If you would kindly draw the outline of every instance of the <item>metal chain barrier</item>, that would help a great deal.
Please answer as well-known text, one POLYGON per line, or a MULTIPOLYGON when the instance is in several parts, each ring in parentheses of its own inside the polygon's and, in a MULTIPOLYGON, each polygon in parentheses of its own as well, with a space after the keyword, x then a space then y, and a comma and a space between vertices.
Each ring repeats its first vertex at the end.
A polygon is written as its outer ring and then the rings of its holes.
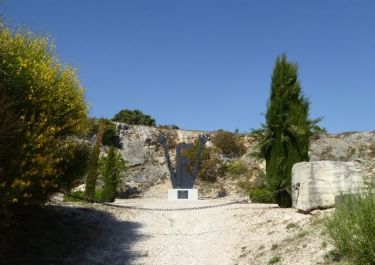
POLYGON ((177 208, 156 208, 142 207, 125 205, 121 205, 89 199, 79 196, 61 191, 59 191, 65 195, 81 200, 92 203, 95 203, 111 207, 118 208, 133 210, 148 211, 164 212, 183 211, 187 211, 198 210, 216 208, 223 207, 235 204, 247 204, 249 200, 241 200, 224 203, 212 205, 200 206, 195 207, 177 208))

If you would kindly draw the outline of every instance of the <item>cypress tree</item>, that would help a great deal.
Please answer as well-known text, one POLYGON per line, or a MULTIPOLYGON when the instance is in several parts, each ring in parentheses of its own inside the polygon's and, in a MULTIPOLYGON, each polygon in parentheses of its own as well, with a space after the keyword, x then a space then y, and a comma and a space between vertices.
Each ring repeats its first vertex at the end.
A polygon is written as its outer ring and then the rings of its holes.
POLYGON ((298 70, 296 64, 288 62, 286 55, 277 58, 273 72, 272 77, 270 96, 267 106, 266 121, 266 125, 263 126, 260 144, 260 154, 266 161, 266 176, 268 187, 274 194, 276 202, 282 207, 290 207, 292 203, 290 191, 291 181, 291 173, 292 167, 295 163, 309 160, 308 154, 310 139, 316 124, 319 120, 309 120, 309 100, 302 95, 300 83, 298 79, 298 70))
POLYGON ((95 198, 96 181, 97 181, 99 163, 100 148, 104 129, 104 125, 105 125, 103 121, 99 121, 99 128, 98 132, 96 136, 95 143, 91 152, 89 160, 88 165, 85 190, 85 195, 87 199, 94 200, 95 198))
POLYGON ((103 170, 104 184, 102 195, 102 201, 110 202, 114 201, 117 194, 117 189, 118 181, 121 176, 126 169, 126 163, 122 159, 121 155, 117 152, 113 146, 111 146, 108 153, 107 157, 104 159, 105 161, 103 170))

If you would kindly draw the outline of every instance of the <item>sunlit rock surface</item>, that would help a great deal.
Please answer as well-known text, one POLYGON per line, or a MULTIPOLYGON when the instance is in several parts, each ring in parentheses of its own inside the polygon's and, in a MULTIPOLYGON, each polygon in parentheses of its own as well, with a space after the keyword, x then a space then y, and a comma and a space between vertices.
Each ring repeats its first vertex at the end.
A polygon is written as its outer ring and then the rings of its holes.
POLYGON ((369 176, 367 166, 369 164, 352 161, 348 162, 334 161, 320 161, 316 162, 308 162, 298 163, 293 166, 292 173, 292 193, 293 207, 301 211, 307 212, 319 208, 327 208, 335 206, 335 197, 344 194, 360 192, 366 190, 368 186, 369 176))

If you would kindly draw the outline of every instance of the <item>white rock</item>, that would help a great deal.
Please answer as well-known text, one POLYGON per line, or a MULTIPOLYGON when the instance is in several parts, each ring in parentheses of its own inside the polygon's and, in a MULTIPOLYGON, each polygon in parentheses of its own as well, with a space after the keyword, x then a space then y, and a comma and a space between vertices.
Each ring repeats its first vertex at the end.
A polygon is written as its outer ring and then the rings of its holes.
POLYGON ((294 164, 292 171, 292 199, 293 207, 299 210, 307 212, 319 208, 329 208, 335 206, 335 197, 342 194, 355 193, 366 189, 365 178, 366 175, 361 164, 357 162, 323 161, 316 162, 305 162, 294 164))

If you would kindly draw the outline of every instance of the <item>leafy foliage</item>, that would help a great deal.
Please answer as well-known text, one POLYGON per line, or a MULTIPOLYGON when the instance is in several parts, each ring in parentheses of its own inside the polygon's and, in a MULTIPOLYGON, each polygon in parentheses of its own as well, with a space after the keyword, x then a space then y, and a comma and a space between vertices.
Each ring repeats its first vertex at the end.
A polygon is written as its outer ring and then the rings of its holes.
POLYGON ((246 150, 238 135, 231 132, 224 131, 220 130, 214 135, 212 140, 213 144, 217 147, 222 154, 227 157, 238 157, 244 154, 246 150))
POLYGON ((104 185, 102 195, 102 201, 110 202, 114 201, 117 194, 117 188, 119 180, 123 175, 126 170, 126 164, 119 153, 114 147, 110 147, 107 157, 103 158, 104 162, 104 167, 102 171, 102 174, 104 178, 104 185))
POLYGON ((247 166, 243 161, 239 160, 235 160, 235 161, 230 162, 227 167, 227 172, 232 175, 237 176, 243 175, 248 173, 249 171, 248 167, 247 166))
POLYGON ((249 196, 252 202, 257 203, 274 203, 274 199, 272 191, 269 190, 265 188, 252 188, 251 190, 250 188, 249 196))
POLYGON ((331 242, 334 246, 339 255, 349 258, 354 264, 365 265, 375 264, 375 199, 375 195, 371 193, 359 195, 347 195, 343 196, 333 215, 326 220, 325 225, 331 242))
POLYGON ((176 130, 179 129, 179 126, 173 124, 171 125, 159 125, 157 126, 161 129, 172 129, 176 130))
POLYGON ((116 124, 114 123, 110 120, 102 118, 100 119, 96 119, 92 118, 94 119, 90 119, 90 127, 89 136, 90 138, 94 136, 98 133, 99 127, 99 123, 102 122, 104 123, 104 128, 102 138, 102 144, 108 146, 113 146, 120 149, 122 148, 121 141, 121 140, 117 132, 116 124))
POLYGON ((14 142, 15 138, 14 136, 20 129, 22 125, 18 116, 13 108, 15 102, 12 101, 6 94, 2 84, 0 82, 0 118, 1 116, 0 123, 0 158, 15 152, 17 151, 14 147, 14 142))
POLYGON ((257 132, 260 137, 259 149, 261 157, 266 159, 266 168, 267 180, 270 186, 271 191, 277 191, 275 194, 277 203, 282 207, 291 207, 291 197, 288 190, 291 184, 291 173, 292 167, 295 163, 309 160, 308 153, 310 141, 317 123, 320 120, 309 120, 309 101, 302 95, 300 83, 297 74, 297 65, 288 62, 286 56, 284 55, 277 58, 274 70, 272 76, 272 81, 269 101, 266 116, 266 123, 261 130, 257 132))
POLYGON ((124 123, 132 125, 140 125, 155 126, 156 124, 155 119, 153 118, 149 115, 144 114, 142 111, 138 110, 134 110, 124 109, 119 112, 114 116, 112 120, 115 121, 124 123))
MULTIPOLYGON (((54 49, 47 38, 35 36, 31 33, 13 32, 2 26, 0 32, 0 76, 1 100, 5 99, 6 103, 1 111, 7 118, 18 117, 13 120, 22 126, 13 127, 12 141, 6 143, 6 137, 1 139, 1 145, 7 145, 7 149, 13 151, 0 155, 0 208, 12 204, 20 204, 41 203, 53 192, 67 184, 66 165, 70 170, 69 182, 80 176, 82 172, 73 172, 73 160, 80 160, 85 156, 81 144, 74 144, 70 137, 84 135, 87 130, 87 116, 88 108, 84 100, 84 91, 77 78, 75 71, 72 67, 62 65, 55 56, 54 49), (70 154, 65 154, 62 150, 69 146, 70 154)), ((7 120, 1 120, 2 129, 6 128, 7 120)))
MULTIPOLYGON (((213 149, 211 148, 204 147, 202 153, 201 160, 199 161, 197 177, 203 181, 214 182, 217 180, 217 177, 223 176, 225 169, 222 162, 216 155, 213 149)), ((192 170, 198 151, 199 146, 199 142, 196 141, 193 148, 182 151, 184 156, 189 159, 190 163, 190 170, 192 170)))

